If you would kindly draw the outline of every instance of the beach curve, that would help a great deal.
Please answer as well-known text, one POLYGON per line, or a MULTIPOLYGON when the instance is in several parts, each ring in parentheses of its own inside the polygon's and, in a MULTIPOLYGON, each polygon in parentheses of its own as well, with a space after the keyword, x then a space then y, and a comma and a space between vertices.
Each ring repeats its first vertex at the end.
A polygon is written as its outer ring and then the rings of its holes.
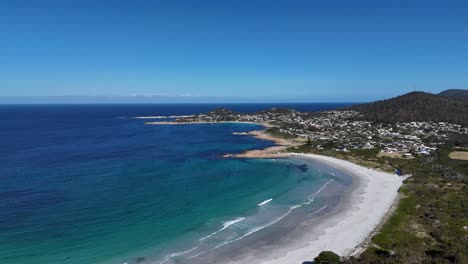
MULTIPOLYGON (((313 227, 308 223, 298 223, 302 228, 300 233, 301 237, 287 245, 265 251, 252 250, 248 253, 231 258, 225 259, 225 263, 258 263, 279 264, 300 263, 311 260, 322 251, 333 251, 341 256, 349 256, 363 251, 366 245, 365 241, 369 240, 375 234, 377 227, 383 225, 391 213, 391 208, 397 205, 398 191, 402 184, 405 177, 368 168, 340 159, 315 154, 297 153, 286 152, 288 147, 299 145, 300 141, 280 138, 269 134, 264 130, 256 130, 245 133, 256 138, 275 142, 275 146, 259 150, 252 150, 237 154, 227 154, 223 157, 246 158, 260 158, 299 157, 307 159, 311 159, 340 170, 352 177, 353 181, 350 192, 345 195, 338 205, 329 212, 310 221, 314 222, 313 227)), ((173 122, 160 124, 181 124, 173 122)), ((259 124, 267 127, 264 123, 259 124)))
POLYGON ((398 190, 403 183, 404 177, 371 169, 346 161, 335 158, 312 154, 287 153, 291 156, 297 156, 318 161, 346 172, 353 178, 353 184, 351 192, 347 194, 339 205, 312 226, 302 225, 303 236, 296 242, 279 249, 274 252, 264 252, 260 254, 247 254, 226 263, 261 263, 276 264, 299 263, 311 260, 321 252, 326 250, 334 252, 341 256, 347 256, 356 251, 361 251, 360 246, 386 218, 387 214, 397 198, 398 190))

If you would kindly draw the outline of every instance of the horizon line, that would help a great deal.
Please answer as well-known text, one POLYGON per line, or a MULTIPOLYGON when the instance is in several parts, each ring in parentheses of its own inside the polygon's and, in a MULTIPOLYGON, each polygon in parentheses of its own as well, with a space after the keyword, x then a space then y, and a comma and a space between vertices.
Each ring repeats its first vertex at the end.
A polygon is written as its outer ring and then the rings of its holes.
POLYGON ((183 105, 191 104, 195 105, 206 104, 213 104, 211 105, 220 104, 351 104, 366 103, 370 101, 317 101, 307 101, 289 102, 285 102, 273 101, 271 102, 33 102, 21 103, 23 102, 4 103, 0 102, 0 105, 140 105, 163 104, 185 104, 183 105))

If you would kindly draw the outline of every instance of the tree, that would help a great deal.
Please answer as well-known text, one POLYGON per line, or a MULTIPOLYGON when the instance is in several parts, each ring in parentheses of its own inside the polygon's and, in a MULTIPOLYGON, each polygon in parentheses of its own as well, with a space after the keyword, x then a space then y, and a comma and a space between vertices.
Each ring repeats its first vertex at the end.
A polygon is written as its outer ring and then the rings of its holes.
POLYGON ((314 260, 314 264, 338 264, 342 263, 340 257, 338 255, 331 251, 322 251, 314 260))
POLYGON ((312 144, 310 137, 308 137, 306 145, 309 146, 313 145, 312 144))

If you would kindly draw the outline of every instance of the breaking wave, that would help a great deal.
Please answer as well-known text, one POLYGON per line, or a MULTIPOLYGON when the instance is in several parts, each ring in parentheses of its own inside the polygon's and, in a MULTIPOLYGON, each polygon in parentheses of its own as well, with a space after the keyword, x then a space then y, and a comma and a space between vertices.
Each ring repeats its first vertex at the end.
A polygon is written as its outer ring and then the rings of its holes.
POLYGON ((285 218, 287 216, 294 210, 302 206, 302 205, 298 204, 290 207, 288 211, 284 214, 280 216, 272 221, 264 225, 256 227, 252 229, 243 235, 235 239, 226 241, 214 247, 196 254, 188 257, 186 258, 189 259, 195 258, 203 254, 217 249, 228 244, 238 241, 248 236, 261 230, 278 222, 285 218))
POLYGON ((192 252, 198 248, 196 247, 195 247, 191 249, 190 250, 178 252, 172 253, 166 256, 162 262, 159 262, 159 264, 163 264, 170 260, 172 258, 176 257, 192 252))
POLYGON ((224 230, 230 226, 241 221, 245 219, 245 217, 239 217, 232 220, 228 221, 227 221, 223 223, 223 227, 220 229, 198 240, 201 241, 202 241, 213 236, 214 235, 224 230))
POLYGON ((258 204, 257 206, 262 206, 272 201, 274 199, 271 198, 269 199, 268 199, 258 204))
POLYGON ((304 205, 312 203, 317 195, 326 188, 327 185, 329 184, 334 180, 332 179, 327 182, 318 190, 313 194, 312 195, 307 197, 307 199, 308 201, 303 203, 304 205))

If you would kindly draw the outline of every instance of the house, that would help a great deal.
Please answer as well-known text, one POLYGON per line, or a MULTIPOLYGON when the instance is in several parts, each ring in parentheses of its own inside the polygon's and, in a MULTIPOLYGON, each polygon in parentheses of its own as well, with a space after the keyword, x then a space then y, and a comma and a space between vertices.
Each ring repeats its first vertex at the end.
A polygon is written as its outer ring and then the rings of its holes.
POLYGON ((372 149, 375 147, 371 144, 372 143, 366 142, 363 147, 363 149, 372 149))

